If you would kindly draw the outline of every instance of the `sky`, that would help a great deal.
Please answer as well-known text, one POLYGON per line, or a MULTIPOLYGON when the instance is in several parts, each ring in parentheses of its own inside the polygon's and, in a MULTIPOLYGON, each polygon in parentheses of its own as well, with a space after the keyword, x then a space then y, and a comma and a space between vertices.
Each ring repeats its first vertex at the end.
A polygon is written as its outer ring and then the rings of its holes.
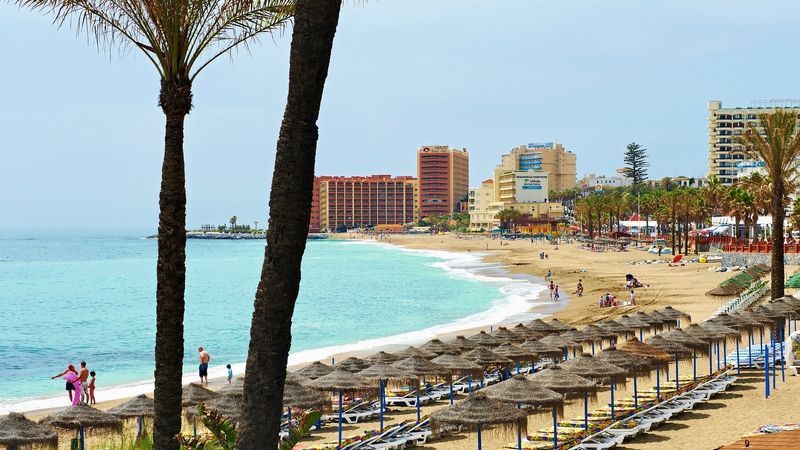
MULTIPOLYGON (((416 175, 415 150, 424 145, 447 145, 470 152, 470 186, 490 177, 502 154, 525 143, 557 141, 577 155, 578 178, 591 173, 610 176, 621 166, 625 146, 634 141, 648 149, 651 178, 703 175, 708 169, 708 100, 721 100, 724 107, 751 106, 751 101, 800 97, 797 85, 800 63, 797 53, 796 17, 800 16, 800 1, 701 1, 643 2, 639 0, 570 1, 508 0, 383 0, 343 4, 318 124, 320 131, 316 169, 317 175, 416 175)), ((67 24, 58 29, 49 17, 0 2, 0 167, 0 227, 157 227, 161 160, 163 156, 164 115, 157 106, 159 83, 155 68, 138 50, 98 49, 86 34, 79 34, 67 24)), ((291 28, 218 60, 198 75, 194 85, 194 108, 186 120, 187 228, 225 224, 236 214, 239 224, 267 223, 269 193, 276 143, 286 97, 291 28)))

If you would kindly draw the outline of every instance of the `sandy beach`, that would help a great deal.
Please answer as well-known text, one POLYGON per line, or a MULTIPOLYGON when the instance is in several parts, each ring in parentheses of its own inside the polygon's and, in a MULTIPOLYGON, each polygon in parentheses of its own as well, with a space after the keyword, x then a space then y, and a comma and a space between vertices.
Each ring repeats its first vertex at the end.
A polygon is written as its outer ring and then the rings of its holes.
MULTIPOLYGON (((577 244, 561 244, 557 246, 527 241, 503 241, 484 238, 457 238, 453 236, 389 236, 383 242, 408 248, 457 252, 482 252, 485 262, 498 263, 510 272, 545 277, 549 270, 562 295, 553 316, 567 323, 579 326, 640 311, 647 312, 669 306, 690 314, 693 322, 701 322, 723 305, 726 299, 705 296, 705 292, 729 277, 731 273, 713 273, 709 269, 720 264, 688 263, 674 267, 663 264, 639 264, 645 260, 671 261, 672 257, 652 255, 640 250, 594 252, 579 248, 577 244), (649 287, 636 289, 636 306, 601 308, 597 306, 599 297, 608 293, 626 301, 630 299, 630 290, 624 288, 625 276, 630 272, 649 287), (583 298, 573 294, 580 278, 584 287, 583 298), (540 259, 540 252, 547 253, 547 259, 540 259)), ((655 430, 617 447, 623 449, 711 449, 734 441, 761 424, 798 422, 800 418, 793 411, 800 378, 787 376, 785 383, 781 382, 779 372, 777 388, 769 399, 764 398, 763 372, 743 371, 739 380, 728 391, 663 425, 655 430)), ((476 447, 476 434, 462 433, 428 443, 422 449, 452 450, 476 447)), ((484 433, 483 444, 485 449, 498 449, 516 438, 491 432, 484 433)), ((316 432, 304 442, 312 444, 336 440, 336 425, 330 424, 321 432, 316 432)), ((350 436, 378 427, 377 420, 344 426, 344 436, 350 436)), ((415 416, 415 409, 400 408, 387 414, 386 423, 390 424, 415 416)), ((553 425, 550 415, 529 416, 529 431, 553 425)), ((565 417, 580 416, 583 410, 582 401, 569 401, 565 409, 565 417)), ((362 356, 381 350, 393 351, 398 348, 386 347, 373 349, 361 355, 329 355, 338 359, 349 356, 362 356)), ((446 341, 458 334, 470 335, 476 333, 477 328, 439 336, 446 341)), ((444 400, 423 408, 423 414, 448 405, 444 400)), ((599 395, 597 407, 609 401, 609 392, 606 387, 599 395)), ((126 400, 125 399, 98 403, 99 409, 107 409, 126 400)), ((681 374, 691 373, 691 362, 684 362, 681 367, 681 374)), ((26 414, 33 418, 41 417, 47 411, 39 411, 26 414)), ((223 385, 225 380, 211 380, 211 388, 223 385)), ((709 368, 707 360, 698 360, 698 368, 709 368)), ((786 267, 787 275, 795 272, 797 267, 786 267)), ((617 397, 626 395, 626 390, 617 391, 617 397)), ((544 300, 549 302, 549 295, 545 293, 544 300)))

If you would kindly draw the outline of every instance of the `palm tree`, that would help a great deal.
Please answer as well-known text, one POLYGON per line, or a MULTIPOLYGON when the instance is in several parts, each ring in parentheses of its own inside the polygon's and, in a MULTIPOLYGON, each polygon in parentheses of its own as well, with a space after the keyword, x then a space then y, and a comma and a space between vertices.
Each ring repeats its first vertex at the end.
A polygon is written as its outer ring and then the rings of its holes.
POLYGON ((302 257, 305 249, 308 226, 310 220, 316 150, 318 135, 317 121, 342 0, 297 0, 290 56, 289 83, 287 102, 277 145, 271 190, 267 244, 261 278, 256 291, 244 385, 243 413, 236 445, 237 450, 276 449, 278 444, 286 368, 291 342, 291 323, 300 283, 302 257))
POLYGON ((674 190, 669 192, 663 197, 662 204, 664 208, 665 208, 670 225, 671 247, 673 256, 676 253, 677 234, 678 224, 678 217, 680 212, 681 202, 681 191, 674 190))
POLYGON ((186 207, 184 149, 184 120, 192 108, 192 85, 197 75, 215 59, 259 35, 287 24, 293 13, 292 0, 266 0, 256 4, 249 0, 14 0, 18 5, 54 14, 57 24, 74 23, 79 30, 94 35, 99 46, 119 44, 141 50, 158 71, 160 82, 159 105, 166 117, 164 158, 159 202, 160 206, 157 273, 157 324, 155 355, 155 415, 153 437, 154 449, 178 449, 178 442, 173 438, 181 429, 181 379, 184 353, 183 328, 185 279, 186 207))
POLYGON ((237 216, 234 215, 230 220, 229 222, 231 223, 231 230, 233 231, 235 229, 237 221, 237 216))
POLYGON ((510 210, 504 209, 499 211, 495 214, 494 218, 499 220, 500 224, 499 228, 501 233, 509 228, 506 228, 510 220, 510 210))
POLYGON ((797 178, 797 159, 800 155, 800 137, 797 133, 797 112, 778 109, 771 114, 760 114, 759 119, 764 135, 751 123, 745 136, 736 136, 735 142, 743 147, 743 150, 750 158, 764 162, 767 174, 772 182, 772 195, 770 207, 772 218, 771 298, 776 299, 784 296, 784 256, 783 241, 784 229, 783 222, 785 218, 784 199, 787 193, 787 181, 792 182, 797 178))
POLYGON ((518 222, 520 215, 521 217, 521 212, 518 210, 513 209, 508 211, 508 219, 511 223, 513 227, 513 233, 516 234, 517 226, 517 220, 518 222))

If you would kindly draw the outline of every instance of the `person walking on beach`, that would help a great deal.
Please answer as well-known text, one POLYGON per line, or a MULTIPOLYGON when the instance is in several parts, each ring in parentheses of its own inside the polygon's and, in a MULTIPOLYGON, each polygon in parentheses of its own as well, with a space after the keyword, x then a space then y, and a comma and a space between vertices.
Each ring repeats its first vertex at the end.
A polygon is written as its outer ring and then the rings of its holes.
POLYGON ((577 297, 582 297, 583 289, 582 283, 582 279, 579 279, 576 289, 575 293, 579 296, 577 297))
POLYGON ((559 289, 558 285, 555 285, 554 289, 553 298, 556 301, 560 300, 559 299, 559 289))
POLYGON ((80 364, 81 368, 78 374, 80 380, 81 386, 81 393, 80 397, 82 402, 89 403, 89 387, 88 380, 90 375, 89 371, 86 367, 86 362, 82 360, 80 364))
POLYGON ((552 275, 551 269, 550 271, 549 269, 546 277, 546 279, 550 279, 552 275))
POLYGON ((631 306, 635 306, 635 301, 636 295, 634 290, 631 290, 630 302, 631 306))
POLYGON ((231 384, 233 375, 232 368, 230 364, 229 363, 226 367, 228 371, 227 376, 228 385, 229 384, 231 384))
POLYGON ((91 377, 88 384, 89 394, 89 404, 96 404, 95 395, 94 396, 95 388, 96 371, 91 371, 90 374, 91 377))
POLYGON ((550 291, 550 297, 552 301, 553 297, 555 286, 553 282, 551 281, 548 287, 550 291))
POLYGON ((202 347, 198 347, 199 357, 199 374, 201 383, 205 382, 207 385, 208 381, 207 379, 208 369, 208 364, 210 360, 210 355, 202 347))
POLYGON ((69 364, 67 369, 59 374, 51 377, 51 379, 55 379, 59 377, 63 377, 67 384, 67 389, 72 406, 74 406, 79 402, 81 395, 81 386, 78 372, 72 364, 69 364))

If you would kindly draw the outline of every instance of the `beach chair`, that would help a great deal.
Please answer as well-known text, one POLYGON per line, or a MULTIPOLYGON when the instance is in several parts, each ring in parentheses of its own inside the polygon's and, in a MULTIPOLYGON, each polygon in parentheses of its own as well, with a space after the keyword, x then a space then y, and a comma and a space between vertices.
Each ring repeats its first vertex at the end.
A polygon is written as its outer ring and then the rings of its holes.
POLYGON ((587 449, 599 450, 611 448, 623 442, 625 436, 614 435, 605 431, 601 431, 582 440, 580 444, 572 449, 587 449))
POLYGON ((416 392, 412 390, 403 395, 387 396, 385 397, 385 401, 387 405, 400 405, 408 407, 415 407, 417 401, 416 396, 416 392))
POLYGON ((403 424, 392 428, 379 435, 378 438, 372 441, 366 446, 363 448, 390 450, 405 448, 406 443, 409 439, 401 435, 416 423, 412 422, 411 423, 403 424))
POLYGON ((430 418, 425 418, 419 422, 414 424, 405 431, 397 435, 399 439, 401 437, 406 439, 406 443, 412 442, 416 445, 424 445, 432 434, 430 427, 430 418))

